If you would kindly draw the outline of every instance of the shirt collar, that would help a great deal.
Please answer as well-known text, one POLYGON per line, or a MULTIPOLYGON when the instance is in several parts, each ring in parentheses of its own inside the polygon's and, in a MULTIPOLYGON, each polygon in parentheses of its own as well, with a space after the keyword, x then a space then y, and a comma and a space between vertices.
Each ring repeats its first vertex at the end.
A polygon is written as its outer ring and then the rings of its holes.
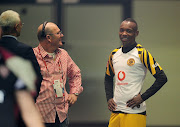
POLYGON ((131 50, 135 47, 136 47, 137 43, 135 42, 134 44, 128 47, 123 47, 122 45, 122 52, 125 53, 129 52, 131 50))
MULTIPOLYGON (((40 53, 44 59, 46 56, 49 56, 47 52, 43 49, 43 48, 39 43, 38 47, 40 51, 40 53)), ((56 54, 62 51, 61 50, 60 48, 59 48, 55 51, 55 55, 56 54)))
POLYGON ((12 35, 4 35, 1 37, 11 37, 17 40, 17 37, 16 37, 12 35))

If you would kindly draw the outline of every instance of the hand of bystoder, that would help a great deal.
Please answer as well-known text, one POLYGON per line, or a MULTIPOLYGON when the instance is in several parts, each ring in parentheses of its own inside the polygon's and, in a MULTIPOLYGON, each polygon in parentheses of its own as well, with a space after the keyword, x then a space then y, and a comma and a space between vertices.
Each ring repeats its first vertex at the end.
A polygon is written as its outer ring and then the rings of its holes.
POLYGON ((68 97, 69 106, 72 106, 77 100, 78 96, 77 96, 74 94, 69 94, 68 97))

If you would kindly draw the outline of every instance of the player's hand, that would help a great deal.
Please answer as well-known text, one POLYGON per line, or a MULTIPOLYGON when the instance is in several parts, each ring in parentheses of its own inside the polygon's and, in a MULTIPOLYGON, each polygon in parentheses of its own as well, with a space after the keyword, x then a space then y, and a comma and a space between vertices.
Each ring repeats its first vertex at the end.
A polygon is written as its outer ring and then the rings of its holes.
POLYGON ((143 100, 140 93, 139 95, 138 93, 138 95, 134 97, 128 101, 127 102, 127 107, 131 107, 134 108, 135 107, 139 108, 141 103, 143 102, 143 100))
POLYGON ((77 100, 78 96, 77 96, 74 94, 69 94, 68 97, 69 106, 72 106, 77 100))
POLYGON ((113 99, 114 98, 112 98, 108 100, 108 108, 110 111, 114 111, 115 110, 117 106, 113 99))

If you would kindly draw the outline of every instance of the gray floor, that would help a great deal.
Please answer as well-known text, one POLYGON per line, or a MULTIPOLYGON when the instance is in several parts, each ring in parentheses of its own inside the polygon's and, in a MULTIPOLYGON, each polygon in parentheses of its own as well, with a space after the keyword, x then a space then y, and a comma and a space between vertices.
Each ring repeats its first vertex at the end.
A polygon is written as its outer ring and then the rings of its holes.
MULTIPOLYGON (((76 123, 72 123, 68 126, 71 127, 107 127, 108 124, 106 123, 100 123, 96 124, 88 123, 90 124, 86 123, 81 124, 83 123, 80 124, 76 123)), ((149 127, 180 127, 180 126, 146 126, 149 127)))
POLYGON ((81 124, 83 123, 79 124, 77 123, 75 124, 70 124, 69 127, 107 127, 108 124, 102 124, 104 123, 100 124, 91 124, 93 123, 89 124, 87 123, 81 124))

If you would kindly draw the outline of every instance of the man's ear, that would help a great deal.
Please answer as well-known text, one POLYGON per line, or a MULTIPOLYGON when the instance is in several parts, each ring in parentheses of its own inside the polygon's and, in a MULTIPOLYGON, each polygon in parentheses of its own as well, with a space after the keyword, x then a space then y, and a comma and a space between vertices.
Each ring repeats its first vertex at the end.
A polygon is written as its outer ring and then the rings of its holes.
POLYGON ((140 31, 136 31, 135 34, 136 38, 138 36, 139 32, 140 31))
POLYGON ((51 37, 50 36, 50 35, 46 35, 46 38, 49 42, 51 37))
POLYGON ((14 29, 17 31, 19 24, 15 24, 14 29))

